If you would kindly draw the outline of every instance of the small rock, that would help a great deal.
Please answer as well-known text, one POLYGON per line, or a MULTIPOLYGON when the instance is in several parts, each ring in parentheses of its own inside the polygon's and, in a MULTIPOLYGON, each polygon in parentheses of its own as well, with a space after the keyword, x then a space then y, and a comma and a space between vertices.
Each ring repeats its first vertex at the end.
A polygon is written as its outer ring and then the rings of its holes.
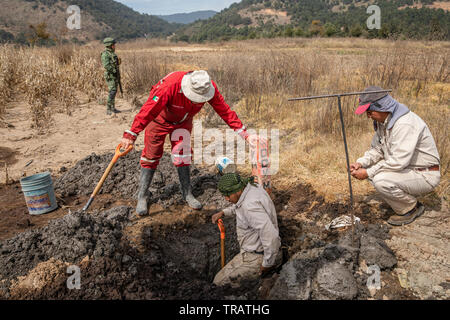
POLYGON ((433 287, 433 291, 436 293, 442 295, 440 294, 444 294, 444 288, 442 286, 436 285, 434 286, 433 287))
POLYGON ((378 290, 374 287, 369 287, 368 290, 372 298, 373 297, 374 297, 378 290))
POLYGON ((361 237, 360 258, 365 260, 368 265, 376 265, 382 269, 388 269, 393 267, 397 264, 397 260, 392 250, 385 244, 383 240, 375 238, 371 236, 366 235, 362 235, 361 237))
POLYGON ((127 263, 131 261, 133 259, 128 255, 124 255, 122 259, 122 263, 127 263))
POLYGON ((333 262, 325 265, 317 271, 317 281, 319 289, 321 295, 318 297, 321 299, 343 299, 347 300, 355 298, 358 293, 357 284, 351 272, 344 266, 338 263, 333 262))

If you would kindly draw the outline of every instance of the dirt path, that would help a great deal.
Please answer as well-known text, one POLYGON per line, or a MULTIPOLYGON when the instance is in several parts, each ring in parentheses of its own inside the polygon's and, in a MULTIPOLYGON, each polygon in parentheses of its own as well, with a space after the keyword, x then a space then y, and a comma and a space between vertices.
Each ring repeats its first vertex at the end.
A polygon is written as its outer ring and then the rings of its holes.
POLYGON ((386 242, 395 251, 399 261, 396 272, 402 286, 406 288, 411 288, 417 295, 420 299, 450 299, 450 248, 449 244, 450 238, 450 217, 447 205, 444 203, 440 211, 432 210, 428 210, 418 219, 412 224, 399 228, 395 228, 390 231, 392 238, 386 242))
MULTIPOLYGON (((116 107, 123 112, 114 116, 106 116, 106 107, 95 102, 82 101, 80 105, 75 107, 71 116, 60 113, 53 114, 53 124, 49 125, 47 134, 39 135, 31 128, 30 112, 26 103, 22 102, 14 102, 9 105, 5 119, 9 126, 5 128, 0 127, 0 136, 5 137, 0 145, 0 161, 8 155, 8 174, 10 179, 18 180, 22 175, 26 164, 31 160, 34 162, 25 169, 27 176, 50 169, 54 175, 61 167, 69 167, 82 158, 94 152, 99 153, 112 152, 120 141, 122 134, 131 124, 133 118, 136 113, 130 103, 117 97, 116 107)), ((0 182, 5 182, 5 174, 4 165, 0 163, 0 182)), ((135 145, 139 148, 144 138, 140 137, 135 145)))

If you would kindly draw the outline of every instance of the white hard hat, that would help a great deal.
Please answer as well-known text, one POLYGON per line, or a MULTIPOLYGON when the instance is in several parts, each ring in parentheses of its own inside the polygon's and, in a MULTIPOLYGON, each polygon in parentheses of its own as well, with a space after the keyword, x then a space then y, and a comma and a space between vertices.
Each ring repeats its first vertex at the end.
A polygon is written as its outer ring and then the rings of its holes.
POLYGON ((218 170, 220 174, 232 173, 236 172, 236 166, 232 160, 226 157, 218 157, 215 162, 216 169, 218 170))

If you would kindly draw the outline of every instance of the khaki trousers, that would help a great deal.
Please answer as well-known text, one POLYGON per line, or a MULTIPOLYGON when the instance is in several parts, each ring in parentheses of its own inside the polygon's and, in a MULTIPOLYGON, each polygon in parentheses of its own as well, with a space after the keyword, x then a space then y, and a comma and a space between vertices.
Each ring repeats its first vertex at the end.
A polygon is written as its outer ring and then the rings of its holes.
POLYGON ((416 196, 420 196, 431 192, 440 182, 440 171, 419 171, 411 169, 406 169, 401 171, 395 172, 382 171, 375 175, 372 180, 368 179, 384 200, 389 204, 396 214, 401 215, 405 214, 416 206, 417 202, 416 196))
MULTIPOLYGON (((235 288, 239 287, 242 280, 255 280, 259 277, 260 267, 263 261, 263 254, 259 254, 247 252, 243 251, 238 254, 217 273, 214 279, 213 283, 218 286, 223 286, 228 284, 232 287, 235 288)), ((282 253, 280 249, 277 259, 277 264, 282 263, 282 253)))

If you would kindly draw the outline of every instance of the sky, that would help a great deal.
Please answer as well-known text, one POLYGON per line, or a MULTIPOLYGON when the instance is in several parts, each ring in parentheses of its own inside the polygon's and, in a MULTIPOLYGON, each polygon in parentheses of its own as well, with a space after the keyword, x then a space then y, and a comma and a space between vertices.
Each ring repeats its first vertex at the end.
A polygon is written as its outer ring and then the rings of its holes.
POLYGON ((233 3, 241 1, 239 0, 115 0, 126 5, 139 12, 154 15, 165 15, 179 13, 185 13, 203 10, 209 10, 220 11, 225 8, 229 7, 233 3))

